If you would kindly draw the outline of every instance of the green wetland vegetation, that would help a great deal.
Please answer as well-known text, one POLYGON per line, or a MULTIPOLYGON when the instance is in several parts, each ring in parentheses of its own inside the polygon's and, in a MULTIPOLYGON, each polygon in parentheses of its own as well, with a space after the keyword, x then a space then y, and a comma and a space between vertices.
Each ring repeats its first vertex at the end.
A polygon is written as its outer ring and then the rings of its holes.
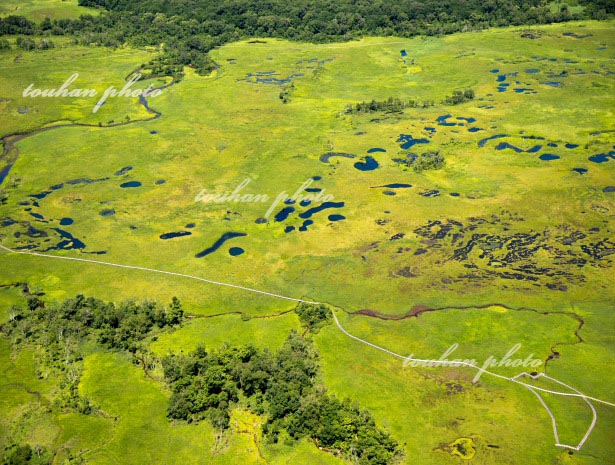
POLYGON ((611 2, 519 3, 517 7, 439 1, 430 16, 418 3, 356 5, 343 1, 305 13, 303 2, 224 2, 216 9, 205 2, 41 1, 0 4, 0 124, 3 147, 0 172, 0 463, 77 464, 536 464, 596 465, 613 463, 614 449, 615 277, 615 26, 611 2), (76 73, 68 89, 92 89, 97 96, 28 97, 23 89, 57 89, 76 73), (158 96, 112 95, 96 105, 111 85, 119 92, 136 72, 142 75, 130 90, 160 89, 158 96), (433 365, 443 355, 459 364, 433 365), (482 374, 463 361, 489 370, 482 374))

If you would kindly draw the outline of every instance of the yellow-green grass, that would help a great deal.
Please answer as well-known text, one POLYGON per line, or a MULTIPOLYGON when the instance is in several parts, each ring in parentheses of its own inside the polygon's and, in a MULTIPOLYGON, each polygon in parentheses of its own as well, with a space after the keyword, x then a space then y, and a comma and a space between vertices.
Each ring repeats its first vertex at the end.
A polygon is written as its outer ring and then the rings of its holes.
POLYGON ((234 314, 205 318, 193 319, 185 323, 182 328, 170 333, 162 333, 155 341, 150 344, 150 350, 161 356, 171 352, 182 352, 187 353, 194 350, 200 345, 209 350, 215 350, 225 344, 233 346, 251 344, 259 348, 266 348, 274 352, 280 348, 288 336, 291 330, 300 330, 298 318, 294 312, 268 318, 254 318, 246 320, 234 314))
MULTIPOLYGON (((150 51, 122 48, 114 50, 106 48, 73 46, 65 37, 52 38, 57 48, 44 51, 24 51, 15 48, 16 39, 12 37, 8 40, 13 46, 12 50, 0 52, 0 135, 29 132, 43 126, 73 122, 96 125, 100 123, 107 125, 111 121, 118 123, 124 121, 127 115, 132 120, 152 118, 138 102, 138 98, 118 97, 109 97, 106 104, 93 113, 95 106, 108 88, 112 86, 119 91, 126 85, 125 79, 143 63, 150 60, 153 55, 150 51), (96 97, 36 97, 24 96, 24 92, 32 85, 31 90, 57 90, 75 74, 79 75, 66 88, 69 92, 78 90, 96 90, 96 97)), ((134 84, 130 90, 146 88, 150 81, 134 84)), ((160 81, 154 80, 156 87, 161 85, 160 81)), ((34 37, 35 42, 41 37, 34 37)))
POLYGON ((37 444, 52 448, 55 437, 59 432, 60 428, 55 417, 48 410, 51 396, 56 386, 53 381, 43 381, 36 376, 34 352, 26 349, 16 353, 11 353, 9 341, 3 338, 0 341, 0 371, 2 375, 0 383, 0 446, 4 447, 8 441, 15 441, 29 443, 33 446, 37 444))
MULTIPOLYGON (((161 269, 329 303, 350 311, 368 308, 389 314, 404 314, 416 304, 452 308, 494 305, 486 310, 444 310, 397 322, 339 315, 352 333, 391 349, 419 357, 438 356, 455 341, 477 359, 503 355, 515 342, 544 359, 553 345, 562 356, 548 364, 547 373, 593 395, 610 400, 613 379, 608 370, 615 350, 609 306, 614 294, 612 266, 558 265, 557 270, 573 274, 566 291, 548 290, 542 275, 537 283, 495 277, 484 280, 461 279, 469 270, 436 247, 421 256, 413 253, 430 245, 412 231, 432 220, 455 220, 467 225, 470 217, 491 217, 507 210, 524 219, 509 222, 507 235, 538 232, 553 246, 558 224, 597 238, 610 237, 615 199, 602 188, 613 184, 613 162, 593 164, 587 156, 610 151, 615 142, 612 132, 593 137, 592 132, 613 129, 614 87, 612 76, 594 74, 614 67, 613 22, 590 22, 540 27, 545 32, 540 40, 520 39, 518 27, 428 39, 370 38, 344 44, 311 45, 268 39, 265 44, 232 43, 211 53, 221 67, 208 78, 188 73, 184 80, 149 102, 163 117, 115 128, 65 128, 41 133, 18 142, 20 155, 9 177, 20 177, 18 185, 3 184, 10 197, 0 213, 48 231, 54 245, 61 239, 53 230, 64 216, 76 220, 65 228, 88 245, 84 252, 107 251, 106 256, 54 250, 52 254, 161 269), (198 191, 230 192, 246 177, 253 179, 243 192, 276 196, 280 191, 292 192, 312 175, 324 178, 315 184, 345 203, 345 208, 317 213, 307 232, 284 234, 285 225, 301 226, 296 214, 284 223, 255 224, 271 203, 205 204, 193 201, 198 191), (418 173, 397 166, 400 133, 426 138, 429 125, 438 128, 430 143, 413 150, 440 149, 448 160, 443 170, 418 173), (377 123, 369 121, 383 114, 349 116, 342 113, 347 104, 391 97, 436 101, 436 107, 410 110, 377 123), (534 154, 495 150, 496 140, 479 149, 476 141, 495 134, 510 134, 507 142, 527 150, 538 142, 521 138, 530 134, 558 144, 559 161, 543 162, 534 154), (243 82, 248 73, 276 70, 282 78, 298 72, 288 104, 281 103, 279 86, 243 82), (104 182, 66 186, 43 199, 33 209, 51 223, 38 222, 18 203, 72 178, 107 178, 104 182), (529 82, 538 94, 497 93, 496 68, 502 73, 519 72, 520 87, 529 82), (435 125, 436 117, 447 114, 477 118, 478 133, 435 125), (575 312, 583 318, 582 343, 571 345, 578 321, 565 315, 503 310, 496 303, 512 308, 575 312), (193 257, 229 230, 248 233, 201 260, 193 257), (446 95, 471 86, 479 99, 452 108, 438 104, 446 95), (374 146, 388 151, 373 154, 381 168, 363 173, 352 166, 374 146), (544 74, 578 68, 588 73, 566 77, 562 88, 546 86, 544 74), (391 183, 411 183, 414 187, 389 198, 373 187, 391 183), (358 160, 338 159, 324 165, 318 158, 327 151, 355 153, 358 160), (333 58, 317 71, 297 62, 312 58, 333 58), (160 234, 185 230, 193 235, 164 241, 160 234), (563 37, 567 30, 594 34, 585 40, 563 37), (404 66, 399 50, 406 49, 416 64, 404 66), (441 197, 426 198, 416 194, 431 189, 441 190, 441 197), (328 213, 342 213, 347 220, 329 224, 328 213), (120 189, 125 181, 142 181, 140 189, 120 189), (246 249, 242 256, 229 256, 232 245, 246 249), (120 177, 113 174, 126 165, 134 168, 120 177), (571 170, 575 167, 590 168, 583 177, 571 170), (114 216, 101 217, 100 210, 114 208, 114 216), (562 149, 566 142, 580 144, 577 150, 562 149), (532 56, 558 58, 556 62, 533 60, 532 56), (537 76, 524 73, 534 67, 543 71, 537 76), (415 278, 398 273, 407 268, 415 278), (388 240, 400 232, 403 239, 388 240)), ((473 387, 468 369, 407 369, 401 361, 351 340, 330 325, 316 337, 324 381, 336 395, 356 399, 406 447, 407 463, 459 463, 442 448, 460 437, 473 437, 478 449, 472 463, 594 463, 613 454, 608 436, 614 421, 612 408, 599 408, 599 424, 583 452, 572 456, 554 447, 550 419, 532 392, 508 382, 484 377, 473 387), (447 392, 446 382, 460 383, 462 393, 447 392)), ((249 315, 271 315, 291 309, 294 303, 176 276, 0 252, 2 283, 25 281, 44 290, 51 301, 81 292, 110 300, 151 297, 166 303, 176 294, 191 314, 208 316, 236 311, 249 315)), ((112 416, 120 416, 111 441, 85 456, 94 463, 108 463, 126 455, 136 463, 169 459, 177 451, 209 462, 213 438, 208 426, 169 426, 163 416, 168 394, 120 356, 99 354, 88 357, 81 390, 112 416), (149 427, 152 443, 162 443, 161 455, 137 455, 149 427), (190 448, 200 440, 203 454, 190 448)), ((158 353, 253 339, 259 346, 275 348, 297 321, 295 315, 246 321, 232 315, 194 320, 151 344, 158 353)), ((115 84, 145 59, 125 56, 110 70, 103 59, 84 63, 84 86, 115 84)), ((86 118, 90 103, 68 101, 66 109, 44 102, 39 118, 11 123, 16 131, 71 118, 86 118)), ((275 462, 315 463, 333 459, 324 453, 309 459, 311 443, 297 446, 266 446, 275 462)), ((553 403, 567 430, 561 439, 574 442, 589 418, 581 406, 553 403)), ((231 463, 247 439, 239 437, 214 462, 231 463)), ((13 234, 24 229, 14 225, 1 230, 3 245, 13 247, 25 243, 13 234)), ((555 257, 542 249, 531 258, 537 267, 553 267, 555 257)), ((2 73, 15 96, 33 71, 26 71, 18 80, 2 73)), ((113 111, 113 118, 142 110, 134 100, 113 111)), ((502 223, 480 225, 476 233, 504 234, 502 223)), ((497 272, 475 250, 470 259, 483 269, 497 272)), ((104 57, 108 50, 68 48, 64 52, 78 51, 104 57)), ((31 66, 52 55, 31 54, 31 66)), ((3 58, 10 64, 17 52, 11 51, 3 58)))
POLYGON ((25 302, 22 292, 22 288, 19 286, 12 286, 10 287, 6 287, 0 288, 0 324, 2 324, 9 320, 12 306, 17 305, 23 305, 25 302))
POLYGON ((0 17, 11 15, 23 16, 32 21, 39 22, 43 20, 47 17, 51 19, 76 19, 83 15, 91 15, 95 16, 100 13, 97 9, 83 7, 78 5, 78 0, 4 0, 0 6, 0 17))
MULTIPOLYGON (((448 369, 430 372, 402 367, 402 361, 374 349, 361 347, 333 328, 327 328, 317 337, 324 379, 330 390, 338 396, 359 399, 362 406, 373 412, 378 423, 392 432, 395 438, 405 445, 408 465, 419 459, 426 464, 459 463, 441 448, 460 437, 472 437, 477 447, 476 462, 485 464, 548 463, 566 457, 568 453, 555 447, 550 418, 533 394, 523 387, 499 379, 482 377, 479 385, 472 385, 470 378, 474 375, 460 369, 448 369)), ((566 432, 571 426, 575 431, 561 440, 580 441, 579 432, 584 433, 591 419, 586 412, 568 408, 568 414, 560 418, 566 432), (573 410, 576 416, 569 416, 573 410)), ((602 460, 609 455, 610 444, 601 441, 598 451, 602 460)), ((602 408, 602 413, 611 419, 603 424, 608 430, 614 413, 602 408)), ((574 463, 594 463, 589 457, 577 456, 574 463)))
POLYGON ((143 376, 142 371, 132 365, 125 356, 114 354, 95 354, 85 359, 85 368, 79 391, 98 405, 107 416, 111 417, 112 433, 108 441, 99 442, 99 447, 88 452, 85 456, 89 463, 98 464, 119 463, 143 464, 168 462, 197 464, 208 463, 210 456, 209 448, 212 442, 212 427, 204 422, 196 426, 180 425, 174 426, 166 419, 167 393, 161 391, 160 386, 143 376))
MULTIPOLYGON (((548 33, 539 43, 519 37, 515 29, 452 36, 442 39, 367 39, 347 44, 308 45, 269 40, 267 44, 232 43, 213 54, 222 67, 208 79, 192 75, 151 102, 164 116, 159 120, 116 128, 69 128, 46 132, 17 143, 22 155, 10 174, 22 176, 21 187, 12 191, 8 213, 17 214, 16 202, 73 177, 112 178, 104 183, 67 187, 40 202, 47 218, 71 217, 76 220, 70 231, 87 242, 88 250, 107 250, 104 259, 184 272, 331 302, 352 309, 371 306, 390 312, 403 312, 416 303, 443 305, 451 302, 482 304, 494 302, 493 288, 504 303, 554 308, 587 295, 586 286, 570 285, 566 294, 549 291, 526 292, 527 285, 494 278, 489 285, 444 285, 433 276, 462 274, 463 263, 442 262, 442 255, 396 254, 397 247, 421 247, 411 232, 431 219, 451 218, 462 221, 471 216, 487 216, 505 209, 520 214, 526 221, 514 225, 514 232, 539 231, 564 223, 576 228, 603 227, 610 221, 600 208, 611 208, 613 200, 599 189, 609 183, 613 164, 594 165, 586 157, 608 149, 614 140, 606 133, 598 144, 590 131, 607 128, 613 109, 607 92, 613 81, 590 73, 611 58, 594 50, 596 45, 610 40, 611 23, 591 23, 592 38, 581 40, 562 37, 561 32, 581 28, 572 24, 546 27, 548 33), (301 225, 300 219, 266 225, 253 224, 268 209, 269 203, 216 205, 193 202, 198 191, 231 192, 246 176, 254 179, 244 192, 269 194, 293 190, 313 175, 324 176, 320 186, 346 204, 342 212, 348 220, 328 226, 323 212, 307 233, 283 234, 285 224, 301 225), (392 160, 400 149, 395 140, 401 132, 421 136, 422 128, 447 113, 478 118, 477 126, 498 128, 475 134, 439 128, 429 147, 439 147, 448 155, 445 170, 420 174, 398 168, 392 160), (439 100, 454 90, 472 86, 481 97, 493 92, 496 106, 490 113, 473 102, 458 106, 406 111, 400 122, 369 123, 370 115, 352 118, 338 115, 347 103, 391 96, 439 100), (497 65, 505 73, 543 66, 530 59, 535 55, 582 60, 588 75, 570 76, 560 90, 536 83, 537 95, 496 92, 495 76, 488 71, 497 65), (532 146, 518 135, 520 131, 555 141, 580 143, 581 149, 567 151, 556 162, 542 162, 536 155, 494 151, 492 143, 478 150, 477 139, 499 133, 511 133, 513 145, 532 146), (283 76, 302 71, 289 105, 280 103, 278 86, 257 85, 237 80, 250 72, 276 69, 283 76), (385 147, 389 153, 374 155, 383 167, 374 172, 358 172, 349 159, 326 166, 317 158, 330 148, 363 156, 370 147, 385 147), (193 257, 230 229, 249 233, 248 237, 233 240, 216 253, 199 260, 193 257), (312 56, 334 58, 316 78, 296 63, 312 56), (392 198, 368 187, 404 181, 416 186, 392 198), (189 222, 198 223, 191 236, 162 242, 159 234, 182 229, 189 222), (421 72, 406 72, 398 57, 401 47, 417 58, 421 72), (390 278, 390 274, 410 264, 419 274, 418 279, 390 278), (140 189, 122 190, 118 185, 126 179, 144 183, 140 189), (423 198, 416 193, 433 187, 442 190, 441 197, 423 198), (246 249, 245 255, 233 258, 226 253, 232 244, 246 249), (135 168, 120 179, 112 174, 126 164, 135 168), (570 170, 577 165, 589 166, 590 172, 582 177, 570 170), (373 241, 382 243, 378 252, 360 252, 373 241), (116 216, 102 218, 97 214, 104 208, 115 208, 116 216), (387 240, 399 231, 407 234, 405 240, 393 243, 387 240), (582 118, 590 97, 594 117, 582 118), (374 221, 386 217, 392 221, 384 229, 374 221), (462 198, 449 198, 450 191, 462 191, 462 198), (474 55, 455 58, 462 51, 474 50, 474 55), (153 183, 160 178, 168 181, 160 187, 153 183), (354 136, 358 130, 368 130, 366 136, 354 136), (68 203, 74 195, 82 199, 79 203, 68 203), (226 58, 237 58, 237 65, 228 64, 226 58)), ((608 272, 586 268, 582 271, 594 285, 608 287, 608 272)), ((94 266, 81 275, 86 282, 99 272, 94 266)), ((537 257, 546 264, 552 257, 537 257)))

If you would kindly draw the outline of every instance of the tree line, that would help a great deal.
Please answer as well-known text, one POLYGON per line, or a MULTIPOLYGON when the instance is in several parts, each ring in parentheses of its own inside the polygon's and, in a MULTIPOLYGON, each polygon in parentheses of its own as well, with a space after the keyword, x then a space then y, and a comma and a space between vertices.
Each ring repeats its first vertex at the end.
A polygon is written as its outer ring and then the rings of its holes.
POLYGON ((252 346, 226 347, 216 351, 208 351, 201 347, 187 355, 169 355, 163 359, 164 375, 172 391, 168 414, 170 418, 192 421, 209 420, 218 431, 228 428, 230 417, 229 410, 243 399, 252 411, 267 418, 261 429, 268 442, 276 443, 283 437, 293 440, 309 438, 319 447, 364 465, 387 465, 402 454, 399 444, 385 431, 378 427, 370 413, 348 399, 340 401, 316 381, 318 373, 317 355, 310 340, 292 331, 279 351, 259 350, 252 346))
POLYGON ((411 99, 406 101, 398 98, 389 97, 387 100, 382 101, 378 101, 374 99, 369 102, 361 102, 354 105, 350 104, 346 105, 345 110, 345 114, 362 113, 387 112, 400 112, 407 108, 426 108, 434 106, 434 102, 430 100, 425 100, 421 102, 411 99))
POLYGON ((201 74, 209 73, 216 66, 206 53, 214 48, 228 42, 251 37, 272 37, 317 43, 350 40, 366 35, 411 37, 418 35, 439 35, 498 26, 543 24, 591 17, 602 19, 615 12, 615 6, 611 0, 581 0, 586 7, 582 13, 573 13, 564 5, 552 12, 549 0, 518 0, 513 2, 502 0, 400 0, 393 2, 389 0, 362 1, 350 0, 298 0, 291 2, 280 0, 223 0, 215 2, 205 2, 197 0, 79 0, 79 5, 102 9, 102 15, 83 15, 78 19, 46 19, 37 24, 23 17, 11 15, 0 19, 0 35, 28 35, 69 36, 78 44, 117 47, 127 44, 138 47, 149 46, 161 46, 162 50, 158 57, 143 67, 156 75, 173 75, 180 79, 184 65, 192 66, 201 74))

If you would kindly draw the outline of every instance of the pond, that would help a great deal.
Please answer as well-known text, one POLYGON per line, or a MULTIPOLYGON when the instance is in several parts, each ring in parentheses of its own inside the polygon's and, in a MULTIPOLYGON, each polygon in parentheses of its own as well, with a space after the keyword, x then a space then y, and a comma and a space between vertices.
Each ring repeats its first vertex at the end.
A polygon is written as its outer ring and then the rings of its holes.
POLYGON ((512 145, 507 142, 500 142, 495 148, 495 150, 499 150, 498 151, 506 149, 511 149, 518 153, 524 152, 523 151, 523 150, 517 147, 512 145))
POLYGON ((246 236, 248 235, 246 233, 234 232, 226 232, 208 248, 196 254, 196 258, 201 258, 210 254, 218 250, 225 242, 234 238, 246 236))
POLYGON ((592 156, 591 156, 587 159, 590 161, 596 163, 604 163, 609 161, 609 158, 607 154, 597 154, 592 156))
POLYGON ((393 184, 389 184, 380 186, 375 186, 371 188, 387 188, 396 189, 407 188, 411 188, 412 186, 411 184, 399 183, 391 183, 393 184))
POLYGON ((138 181, 130 181, 120 185, 121 188, 137 188, 142 186, 142 183, 138 181))
POLYGON ((440 196, 440 192, 439 191, 434 189, 435 190, 431 190, 424 192, 418 194, 424 197, 435 197, 440 196))
POLYGON ((340 208, 344 207, 345 203, 343 202, 324 202, 320 205, 312 208, 300 214, 299 217, 303 219, 311 218, 311 216, 322 211, 326 209, 333 208, 340 208))
POLYGON ((304 221, 303 225, 299 227, 299 231, 301 232, 305 232, 309 229, 307 228, 314 223, 313 220, 308 219, 304 221))
POLYGON ((367 156, 364 162, 356 162, 354 165, 355 168, 362 171, 371 171, 376 169, 380 166, 379 165, 376 160, 372 157, 371 156, 367 156))
POLYGON ((284 208, 275 215, 274 220, 274 221, 278 222, 282 222, 286 220, 291 213, 295 212, 295 208, 290 206, 284 208))
MULTIPOLYGON (((431 141, 425 138, 418 139, 414 139, 412 135, 400 134, 400 135, 396 142, 401 143, 400 145, 402 149, 407 150, 418 144, 427 144, 431 141)), ((453 127, 456 124, 452 123, 453 127)), ((446 125, 451 125, 450 123, 446 125)))
POLYGON ((65 217, 60 220, 60 225, 63 226, 68 226, 73 224, 74 222, 74 220, 73 219, 69 217, 65 217))
POLYGON ((447 119, 451 118, 453 116, 450 114, 446 114, 448 115, 444 115, 437 117, 436 121, 438 125, 445 126, 456 126, 456 123, 452 122, 447 122, 447 119))
POLYGON ((188 236, 192 234, 191 232, 187 231, 182 231, 178 232, 172 232, 159 235, 160 239, 166 240, 174 238, 188 236))
POLYGON ((81 249, 85 248, 87 246, 83 242, 78 239, 74 237, 68 232, 58 228, 52 228, 59 233, 64 240, 60 242, 54 247, 51 248, 51 250, 56 250, 60 249, 64 250, 81 249))
POLYGON ((115 176, 120 176, 125 174, 133 169, 132 166, 128 166, 124 167, 114 173, 115 176))
POLYGON ((478 145, 478 147, 483 147, 487 144, 486 143, 492 140, 499 139, 499 138, 510 137, 509 135, 503 134, 500 134, 492 136, 479 140, 478 145))
POLYGON ((229 249, 229 254, 232 256, 238 256, 243 254, 245 250, 239 247, 233 247, 229 249))
POLYGON ((320 161, 324 163, 328 163, 329 162, 331 158, 336 157, 349 158, 351 159, 356 157, 356 155, 346 153, 334 152, 329 152, 324 154, 320 156, 320 161))
POLYGON ((552 154, 541 154, 539 158, 544 161, 550 161, 560 159, 560 156, 552 154))

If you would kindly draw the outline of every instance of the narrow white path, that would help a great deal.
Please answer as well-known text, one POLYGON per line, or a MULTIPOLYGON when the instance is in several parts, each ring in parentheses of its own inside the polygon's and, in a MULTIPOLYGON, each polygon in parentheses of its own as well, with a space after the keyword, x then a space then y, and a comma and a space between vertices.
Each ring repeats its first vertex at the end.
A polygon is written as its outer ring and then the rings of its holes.
POLYGON ((144 271, 192 279, 216 285, 228 287, 269 296, 292 301, 315 304, 315 302, 310 302, 299 299, 284 296, 277 294, 232 284, 210 280, 191 275, 143 267, 119 264, 95 260, 72 257, 59 256, 48 254, 33 252, 13 250, 6 247, 0 244, 0 248, 8 252, 18 254, 33 256, 56 259, 76 261, 122 268, 144 271))
MULTIPOLYGON (((456 366, 464 366, 477 370, 481 373, 521 385, 533 392, 537 397, 551 418, 555 439, 555 446, 579 451, 587 440, 594 429, 597 421, 597 413, 590 401, 614 407, 615 403, 589 396, 562 382, 543 373, 533 376, 526 373, 521 373, 513 377, 507 377, 487 370, 471 363, 460 361, 448 361, 412 358, 404 356, 372 343, 351 334, 342 326, 336 314, 332 312, 336 326, 342 333, 354 340, 407 362, 429 363, 433 365, 456 366), (583 438, 577 446, 572 446, 560 443, 556 420, 552 412, 546 404, 539 392, 568 397, 582 398, 589 406, 593 414, 592 423, 583 438), (566 392, 549 390, 518 380, 523 377, 528 377, 535 379, 543 377, 575 392, 566 392)), ((67 257, 35 252, 14 250, 0 244, 0 249, 10 253, 53 259, 74 261, 134 270, 163 274, 196 280, 207 283, 241 290, 291 301, 307 303, 317 305, 322 303, 282 295, 228 283, 211 280, 191 275, 143 267, 72 257, 67 257)))

